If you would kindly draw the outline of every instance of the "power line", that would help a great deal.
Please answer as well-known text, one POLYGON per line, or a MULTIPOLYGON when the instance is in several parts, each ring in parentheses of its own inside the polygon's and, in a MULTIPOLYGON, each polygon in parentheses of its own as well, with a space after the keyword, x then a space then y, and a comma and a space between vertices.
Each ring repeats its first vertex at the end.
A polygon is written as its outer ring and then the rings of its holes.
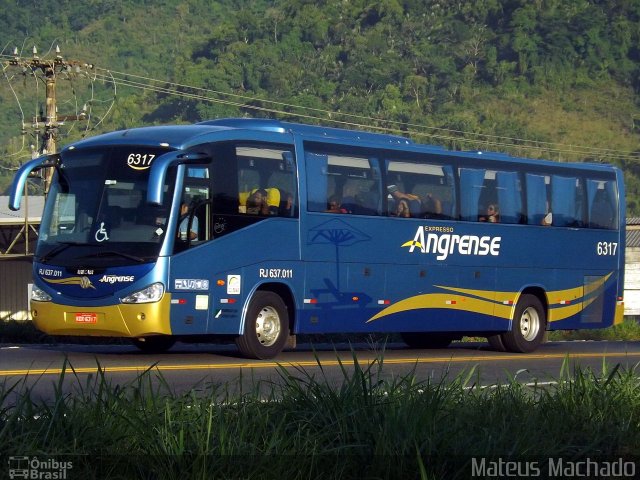
MULTIPOLYGON (((153 78, 105 70, 111 75, 108 79, 105 75, 95 74, 105 82, 111 81, 120 85, 193 99, 282 115, 334 123, 351 127, 373 129, 389 133, 396 133, 427 137, 444 141, 492 147, 541 151, 561 155, 580 156, 593 156, 603 159, 614 159, 640 161, 640 155, 611 149, 539 141, 509 137, 476 133, 387 120, 361 115, 357 115, 301 106, 243 95, 228 93, 159 80, 153 78), (264 104, 323 113, 327 116, 322 117, 274 108, 269 108, 248 103, 222 99, 211 95, 222 96, 241 99, 264 104), (401 126, 404 128, 382 127, 378 125, 358 123, 335 119, 334 116, 362 119, 370 122, 383 123, 401 126), (416 128, 430 130, 438 133, 432 133, 416 130, 416 128), (191 93, 180 89, 185 89, 200 93, 191 93), (479 138, 470 139, 465 136, 474 136, 479 138), (142 81, 132 80, 126 77, 136 78, 142 81)), ((96 70, 103 71, 97 66, 96 70)))
MULTIPOLYGON (((439 141, 476 147, 544 152, 561 156, 565 155, 575 157, 593 157, 610 160, 640 161, 640 154, 612 149, 574 145, 471 132, 384 119, 367 116, 298 105, 251 96, 219 91, 156 79, 151 77, 94 67, 94 80, 99 79, 114 86, 123 86, 196 100, 222 104, 238 108, 322 122, 328 122, 346 127, 367 129, 390 133, 425 137, 439 141)), ((98 124, 89 129, 89 122, 85 133, 95 129, 107 117, 113 106, 115 99, 114 93, 114 100, 98 124)), ((8 57, 0 53, 0 57, 8 57)))
MULTIPOLYGON (((56 83, 59 76, 66 76, 70 77, 75 73, 80 74, 85 68, 92 68, 92 65, 73 60, 64 59, 57 45, 55 49, 55 57, 51 59, 41 58, 38 54, 37 49, 34 45, 31 58, 24 58, 20 56, 18 49, 14 48, 13 54, 4 67, 5 78, 11 84, 6 74, 6 68, 16 68, 21 69, 22 73, 33 77, 36 85, 36 98, 38 98, 39 82, 42 81, 45 85, 45 112, 34 112, 32 126, 36 131, 36 135, 40 136, 42 141, 39 149, 41 154, 57 152, 57 139, 59 127, 67 121, 76 121, 84 118, 84 113, 73 115, 58 115, 58 110, 56 94, 56 83), (38 129, 41 123, 44 127, 44 132, 40 135, 38 129)), ((12 87, 13 92, 20 107, 23 133, 25 131, 25 117, 19 100, 12 87)), ((45 177, 45 195, 48 191, 51 173, 48 168, 45 177)), ((53 43, 49 51, 53 48, 53 43)))
MULTIPOLYGON (((553 142, 548 142, 532 140, 457 130, 383 119, 362 115, 353 114, 303 106, 243 95, 225 92, 158 80, 153 78, 119 72, 109 72, 125 77, 132 77, 173 86, 177 88, 184 88, 222 96, 242 99, 297 109, 319 112, 329 116, 336 115, 348 118, 356 118, 364 120, 398 125, 404 127, 412 127, 439 132, 462 135, 466 137, 471 136, 487 139, 496 140, 500 139, 512 142, 533 143, 537 147, 546 145, 551 146, 560 146, 569 147, 571 152, 575 148, 586 149, 591 151, 621 153, 620 151, 595 147, 583 147, 553 142)), ((291 115, 296 115, 292 112, 270 109, 270 111, 291 115)), ((361 124, 352 124, 348 122, 339 122, 347 125, 362 126, 361 124)), ((397 132, 405 132, 405 129, 388 129, 397 132)), ((315 119, 333 121, 332 119, 309 117, 315 119)), ((257 108, 251 105, 242 104, 246 108, 257 108)), ((439 138, 459 138, 457 137, 434 137, 439 138)), ((210 97, 202 97, 210 100, 210 97)), ((182 93, 177 90, 177 94, 182 93)), ((97 70, 101 70, 98 66, 97 70)))

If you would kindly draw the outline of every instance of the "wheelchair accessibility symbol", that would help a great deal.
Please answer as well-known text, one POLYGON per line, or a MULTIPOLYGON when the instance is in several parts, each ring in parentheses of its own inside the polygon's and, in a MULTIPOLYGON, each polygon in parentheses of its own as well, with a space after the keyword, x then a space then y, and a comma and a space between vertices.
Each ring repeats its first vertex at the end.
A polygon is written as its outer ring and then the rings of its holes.
POLYGON ((104 222, 100 222, 100 228, 96 231, 95 235, 95 239, 97 242, 101 242, 109 240, 108 234, 105 228, 104 227, 104 222))

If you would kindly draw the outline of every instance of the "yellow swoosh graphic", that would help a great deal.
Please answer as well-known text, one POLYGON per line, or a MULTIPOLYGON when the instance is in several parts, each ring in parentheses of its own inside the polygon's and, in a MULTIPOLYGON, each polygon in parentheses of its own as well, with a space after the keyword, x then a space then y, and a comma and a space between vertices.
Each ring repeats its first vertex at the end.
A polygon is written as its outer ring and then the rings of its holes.
MULTIPOLYGON (((463 288, 439 285, 433 287, 458 294, 444 293, 434 293, 418 295, 401 300, 384 309, 365 322, 369 323, 392 314, 421 309, 441 309, 460 310, 489 315, 508 320, 512 320, 515 307, 519 299, 520 292, 513 292, 467 289, 463 288)), ((548 322, 559 321, 570 317, 580 312, 594 302, 599 296, 606 282, 613 275, 612 271, 604 277, 600 277, 588 284, 568 289, 546 292, 549 307, 548 316, 548 322)))
POLYGON ((410 241, 406 242, 400 246, 402 247, 406 247, 415 246, 418 248, 422 249, 423 247, 421 242, 412 240, 410 241))

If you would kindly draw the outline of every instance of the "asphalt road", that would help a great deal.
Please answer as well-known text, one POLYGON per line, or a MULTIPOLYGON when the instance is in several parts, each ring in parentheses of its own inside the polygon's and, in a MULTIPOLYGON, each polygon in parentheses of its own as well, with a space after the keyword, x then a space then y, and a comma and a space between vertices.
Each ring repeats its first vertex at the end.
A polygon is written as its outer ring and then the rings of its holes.
POLYGON ((67 395, 79 394, 100 377, 113 385, 136 384, 142 372, 149 371, 149 377, 158 391, 181 393, 194 389, 205 392, 216 386, 232 391, 250 390, 259 385, 265 392, 282 380, 283 369, 292 374, 322 376, 337 384, 350 374, 356 361, 364 369, 381 357, 383 366, 373 363, 372 371, 386 380, 405 375, 414 375, 418 381, 450 379, 473 370, 472 383, 487 385, 506 382, 513 378, 521 382, 553 382, 559 379, 562 369, 589 368, 598 373, 619 363, 625 368, 632 368, 640 362, 640 342, 548 342, 532 354, 512 354, 491 351, 486 343, 455 343, 447 349, 421 350, 410 349, 402 344, 301 345, 295 350, 283 352, 276 360, 261 361, 241 359, 233 345, 177 344, 168 353, 151 355, 139 352, 135 347, 126 345, 0 345, 0 385, 15 386, 12 394, 3 400, 5 404, 29 388, 33 400, 51 401, 57 387, 67 395))

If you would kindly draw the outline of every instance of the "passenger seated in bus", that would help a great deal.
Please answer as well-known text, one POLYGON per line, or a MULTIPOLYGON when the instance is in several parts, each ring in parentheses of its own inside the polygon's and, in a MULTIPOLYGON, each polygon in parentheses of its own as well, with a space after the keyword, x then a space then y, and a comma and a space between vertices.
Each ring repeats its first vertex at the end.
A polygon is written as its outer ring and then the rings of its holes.
POLYGON ((246 213, 253 215, 269 215, 270 211, 269 206, 267 202, 267 191, 263 189, 259 189, 254 192, 247 198, 246 207, 246 213))
POLYGON ((401 192, 396 185, 389 185, 386 189, 396 202, 395 215, 401 217, 407 218, 419 215, 421 210, 421 201, 418 195, 401 192))
POLYGON ((423 202, 423 217, 427 219, 443 219, 442 210, 443 212, 441 201, 431 193, 428 193, 425 198, 423 202))
MULTIPOLYGON (((187 233, 189 218, 189 206, 186 202, 182 202, 180 212, 180 219, 178 234, 180 240, 185 241, 187 240, 187 233)), ((198 240, 198 219, 195 215, 192 220, 191 227, 188 237, 189 240, 198 240)))
POLYGON ((406 199, 402 199, 398 201, 397 202, 395 216, 402 218, 410 218, 411 214, 408 201, 406 199))
POLYGON ((266 201, 268 211, 268 215, 278 215, 280 205, 282 196, 281 190, 278 188, 272 187, 264 189, 266 193, 265 201, 266 201))
POLYGON ((552 225, 553 221, 553 216, 552 212, 548 212, 542 219, 541 221, 541 225, 544 226, 548 226, 552 225))
POLYGON ((348 213, 347 209, 342 208, 340 200, 338 196, 334 195, 332 195, 328 200, 327 205, 327 209, 324 211, 327 213, 348 213))
POLYGON ((550 208, 549 201, 546 201, 545 205, 545 209, 546 213, 545 214, 540 221, 540 225, 544 226, 548 226, 552 225, 553 221, 553 215, 550 208))
POLYGON ((489 204, 487 208, 486 215, 478 217, 480 222, 496 223, 500 223, 500 218, 499 209, 497 204, 489 204))
POLYGON ((286 191, 281 191, 281 199, 278 211, 279 216, 287 217, 291 217, 293 213, 293 195, 286 191))

